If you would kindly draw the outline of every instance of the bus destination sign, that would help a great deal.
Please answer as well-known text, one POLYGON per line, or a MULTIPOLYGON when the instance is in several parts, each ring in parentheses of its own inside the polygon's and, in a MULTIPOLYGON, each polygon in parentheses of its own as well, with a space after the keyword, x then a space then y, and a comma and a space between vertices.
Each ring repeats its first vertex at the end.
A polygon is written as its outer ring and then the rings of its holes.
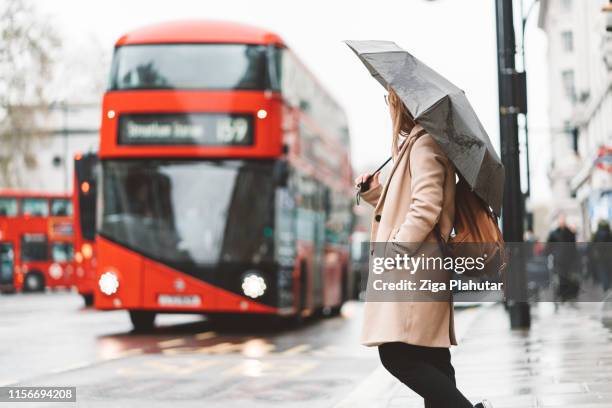
POLYGON ((118 144, 123 145, 185 145, 208 146, 248 146, 253 144, 253 116, 246 114, 222 113, 168 113, 161 114, 124 114, 119 117, 118 136, 118 144))

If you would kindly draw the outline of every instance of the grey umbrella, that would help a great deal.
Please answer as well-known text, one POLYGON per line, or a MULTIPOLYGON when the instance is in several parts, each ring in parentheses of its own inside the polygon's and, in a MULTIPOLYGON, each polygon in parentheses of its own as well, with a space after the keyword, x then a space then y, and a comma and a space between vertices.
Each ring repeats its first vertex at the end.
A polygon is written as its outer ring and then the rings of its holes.
POLYGON ((392 88, 400 97, 416 121, 436 140, 468 184, 491 208, 498 216, 501 211, 504 181, 504 168, 486 132, 462 90, 391 41, 351 41, 345 41, 365 65, 376 80, 387 89, 392 88))

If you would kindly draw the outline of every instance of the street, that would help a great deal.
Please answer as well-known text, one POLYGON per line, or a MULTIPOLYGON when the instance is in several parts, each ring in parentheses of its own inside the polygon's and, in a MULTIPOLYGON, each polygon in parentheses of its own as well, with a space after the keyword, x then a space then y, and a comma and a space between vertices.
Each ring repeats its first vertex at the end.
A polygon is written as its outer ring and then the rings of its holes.
MULTIPOLYGON (((197 316, 160 315, 157 329, 149 334, 134 334, 125 312, 100 312, 84 308, 78 296, 67 291, 43 294, 0 296, 1 323, 0 341, 0 386, 71 386, 77 389, 77 407, 196 407, 327 407, 334 408, 422 406, 419 397, 388 374, 379 363, 376 349, 363 347, 358 344, 363 305, 353 301, 345 305, 339 318, 313 318, 296 328, 262 327, 259 322, 210 323, 197 316)), ((558 309, 551 303, 540 303, 534 310, 534 326, 530 332, 509 330, 506 313, 501 305, 490 303, 475 307, 459 307, 455 314, 459 347, 452 348, 459 386, 473 402, 488 396, 497 407, 563 407, 602 408, 612 406, 610 355, 612 348, 609 326, 601 322, 601 304, 561 305, 558 309)), ((75 407, 74 403, 20 403, 19 407, 75 407)))
POLYGON ((77 387, 78 406, 107 406, 112 401, 113 406, 164 406, 180 400, 180 406, 201 406, 204 401, 207 407, 264 407, 274 405, 297 407, 328 407, 348 393, 378 365, 376 351, 358 345, 361 304, 351 303, 345 305, 342 317, 312 319, 296 329, 256 328, 242 323, 240 327, 212 325, 197 316, 161 315, 158 321, 159 328, 151 334, 139 335, 130 333, 131 325, 125 312, 100 312, 84 308, 79 296, 65 291, 38 295, 0 296, 1 321, 0 384, 51 385, 69 384, 77 387))

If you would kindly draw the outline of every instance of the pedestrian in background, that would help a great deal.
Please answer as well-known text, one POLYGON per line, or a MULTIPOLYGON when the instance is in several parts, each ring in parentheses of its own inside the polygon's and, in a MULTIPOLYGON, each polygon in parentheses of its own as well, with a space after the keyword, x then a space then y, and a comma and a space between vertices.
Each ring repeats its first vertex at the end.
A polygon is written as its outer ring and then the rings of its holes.
POLYGON ((575 271, 577 264, 578 256, 575 233, 567 226, 565 214, 560 214, 558 218, 558 226, 548 236, 547 243, 546 254, 553 257, 553 269, 558 281, 556 297, 562 302, 572 300, 576 298, 580 287, 575 271))
MULTIPOLYGON (((383 189, 377 172, 371 179, 369 174, 362 175, 354 181, 358 185, 370 179, 370 188, 360 194, 361 198, 376 208, 372 225, 371 242, 415 243, 437 243, 434 228, 437 224, 443 239, 447 240, 453 227, 455 208, 455 168, 432 136, 416 123, 398 95, 390 88, 387 100, 392 121, 392 155, 395 163, 383 189)), ((449 347, 456 344, 453 319, 453 302, 432 302, 367 302, 365 310, 362 343, 368 346, 377 346, 382 364, 393 375, 423 398, 427 408, 473 408, 472 404, 456 387, 455 372, 451 359, 449 347)), ((475 407, 492 407, 488 402, 484 401, 475 407)))
POLYGON ((610 288, 610 277, 612 266, 612 255, 611 246, 605 243, 612 243, 612 233, 609 225, 606 220, 600 220, 596 231, 593 235, 591 241, 591 249, 590 253, 591 257, 591 265, 593 269, 594 275, 599 283, 600 283, 604 292, 607 292, 610 288))

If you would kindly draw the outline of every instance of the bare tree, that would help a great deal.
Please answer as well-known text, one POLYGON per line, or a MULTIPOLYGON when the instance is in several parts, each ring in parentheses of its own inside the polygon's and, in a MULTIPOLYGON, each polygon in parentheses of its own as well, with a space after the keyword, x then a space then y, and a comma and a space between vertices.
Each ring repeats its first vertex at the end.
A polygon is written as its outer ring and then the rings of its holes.
POLYGON ((59 38, 48 22, 38 15, 30 4, 23 0, 3 0, 3 5, 0 9, 0 186, 20 186, 23 182, 20 175, 24 169, 36 168, 35 145, 47 135, 41 124, 45 117, 48 104, 48 97, 45 91, 52 75, 54 62, 53 57, 60 46, 59 38))

